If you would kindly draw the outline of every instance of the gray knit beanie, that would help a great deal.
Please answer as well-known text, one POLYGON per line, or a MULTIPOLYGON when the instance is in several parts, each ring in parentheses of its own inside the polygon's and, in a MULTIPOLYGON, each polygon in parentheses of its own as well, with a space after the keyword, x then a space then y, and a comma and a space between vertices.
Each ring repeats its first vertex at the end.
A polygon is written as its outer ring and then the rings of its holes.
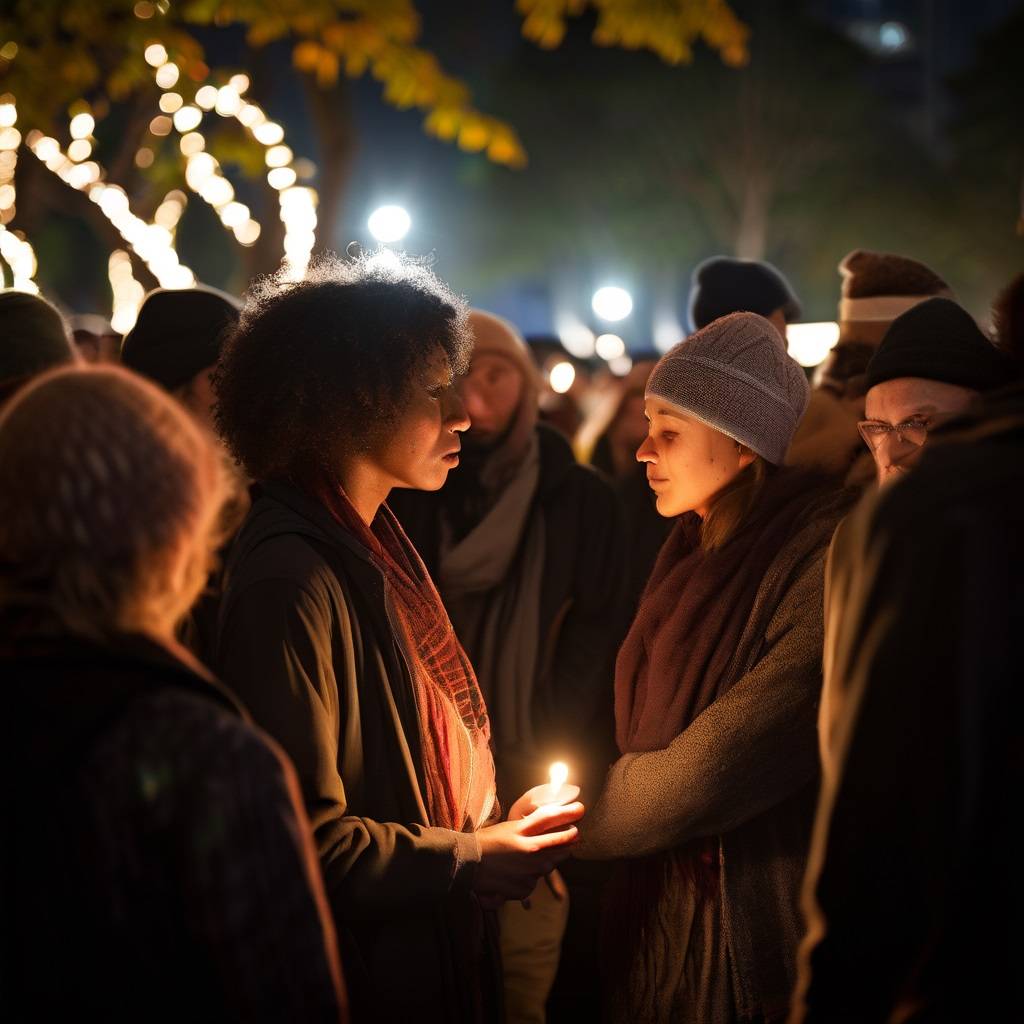
POLYGON ((802 369, 787 353, 785 340, 770 322, 756 314, 741 312, 722 317, 677 344, 661 358, 647 382, 646 396, 661 398, 744 445, 772 464, 781 464, 809 398, 809 385, 802 369))

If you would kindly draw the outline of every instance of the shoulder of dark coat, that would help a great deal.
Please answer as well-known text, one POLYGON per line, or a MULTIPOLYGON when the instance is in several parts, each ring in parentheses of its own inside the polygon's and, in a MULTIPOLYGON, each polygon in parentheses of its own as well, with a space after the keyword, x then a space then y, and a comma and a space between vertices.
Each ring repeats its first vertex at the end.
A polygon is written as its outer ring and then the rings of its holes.
POLYGON ((273 581, 285 588, 303 592, 316 599, 335 604, 343 600, 347 552, 341 548, 329 564, 323 552, 324 547, 336 548, 329 537, 294 511, 271 498, 263 497, 253 507, 232 547, 225 569, 224 602, 228 606, 238 594, 253 586, 273 581))
POLYGON ((540 446, 541 471, 538 486, 538 496, 542 501, 559 500, 570 500, 575 495, 587 500, 614 502, 614 490, 601 473, 593 467, 578 463, 568 441, 557 431, 541 423, 537 428, 540 446))
MULTIPOLYGON (((193 785, 197 784, 220 801, 229 795, 232 800, 247 799, 265 809, 275 797, 288 791, 289 762, 274 740, 252 723, 228 712, 200 695, 166 688, 147 695, 133 702, 98 742, 95 751, 100 758, 118 751, 132 759, 143 757, 175 766, 171 776, 177 789, 189 795, 184 804, 190 812, 197 810, 193 785)), ((114 764, 123 763, 123 757, 115 757, 114 764)))

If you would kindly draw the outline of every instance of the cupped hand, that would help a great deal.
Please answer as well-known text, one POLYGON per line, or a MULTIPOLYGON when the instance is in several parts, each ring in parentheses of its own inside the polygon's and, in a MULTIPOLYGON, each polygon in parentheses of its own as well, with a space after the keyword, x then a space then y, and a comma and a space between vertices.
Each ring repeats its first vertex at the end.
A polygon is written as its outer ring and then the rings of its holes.
POLYGON ((540 877, 547 875, 563 860, 570 855, 572 844, 578 839, 578 830, 574 823, 582 818, 585 809, 580 802, 564 805, 544 805, 524 817, 483 828, 477 834, 481 849, 481 860, 476 871, 473 888, 485 905, 491 905, 494 900, 525 899, 530 895, 540 877))

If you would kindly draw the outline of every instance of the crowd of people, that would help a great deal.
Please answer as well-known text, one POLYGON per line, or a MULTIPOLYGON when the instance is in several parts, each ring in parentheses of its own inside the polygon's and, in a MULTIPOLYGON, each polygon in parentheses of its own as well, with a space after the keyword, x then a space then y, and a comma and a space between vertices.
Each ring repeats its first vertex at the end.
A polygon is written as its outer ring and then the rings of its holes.
POLYGON ((801 306, 784 275, 768 264, 716 256, 693 271, 689 335, 596 394, 575 437, 544 416, 545 380, 529 345, 512 322, 469 306, 421 262, 385 251, 316 259, 301 281, 268 276, 240 299, 211 288, 151 291, 123 340, 96 316, 66 317, 41 295, 0 291, 0 667, 6 692, 3 1001, 15 1019, 366 1021, 792 1024, 1003 1019, 1016 1001, 1012 794, 1021 782, 1017 650, 1024 624, 1024 274, 995 298, 991 332, 982 330, 936 271, 911 258, 858 249, 840 262, 839 341, 811 379, 788 353, 785 333, 801 306))

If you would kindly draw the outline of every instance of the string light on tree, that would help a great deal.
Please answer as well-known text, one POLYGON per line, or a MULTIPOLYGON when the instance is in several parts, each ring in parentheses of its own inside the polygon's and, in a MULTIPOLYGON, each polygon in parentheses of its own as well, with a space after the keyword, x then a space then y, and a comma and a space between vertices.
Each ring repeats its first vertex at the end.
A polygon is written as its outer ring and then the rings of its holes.
POLYGON ((160 66, 156 71, 154 77, 158 86, 163 89, 170 89, 177 83, 180 76, 180 70, 176 64, 172 62, 167 62, 160 66))
MULTIPOLYGON (((16 211, 16 197, 15 176, 18 148, 23 140, 16 126, 17 110, 14 97, 8 94, 0 98, 0 256, 10 269, 12 287, 23 291, 38 292, 38 288, 33 279, 37 270, 37 260, 32 246, 22 234, 6 227, 14 218, 16 211)), ((0 287, 4 282, 4 276, 0 267, 0 287)))
POLYGON ((157 69, 168 61, 168 54, 166 49, 161 43, 152 43, 145 48, 144 55, 146 62, 157 69))
MULTIPOLYGON (((243 99, 251 84, 248 75, 236 74, 223 86, 204 85, 197 89, 192 104, 177 104, 177 94, 165 93, 161 100, 161 111, 173 113, 173 125, 182 135, 179 146, 186 159, 186 180, 190 187, 215 208, 224 226, 231 229, 238 243, 248 247, 258 240, 262 229, 246 206, 236 200, 233 187, 220 173, 219 164, 205 150, 205 138, 198 130, 205 113, 212 111, 223 117, 234 117, 265 149, 268 184, 279 192, 280 216, 285 228, 284 247, 285 274, 297 280, 305 273, 315 241, 317 195, 313 189, 298 186, 293 150, 283 144, 284 129, 269 119, 258 105, 243 99)), ((146 51, 146 60, 157 69, 157 84, 169 88, 160 80, 170 62, 163 44, 151 44, 146 51)))
POLYGON ((111 326, 118 334, 125 334, 134 327, 145 293, 143 285, 134 278, 130 256, 126 251, 118 249, 112 252, 108 260, 108 279, 112 290, 113 311, 111 319, 111 326))
POLYGON ((131 212, 128 196, 120 186, 101 181, 102 170, 97 163, 76 164, 67 158, 57 141, 35 130, 26 137, 26 142, 32 152, 71 187, 86 193, 148 267, 163 288, 187 288, 195 284, 195 277, 191 269, 180 263, 171 231, 157 223, 150 224, 131 212))

